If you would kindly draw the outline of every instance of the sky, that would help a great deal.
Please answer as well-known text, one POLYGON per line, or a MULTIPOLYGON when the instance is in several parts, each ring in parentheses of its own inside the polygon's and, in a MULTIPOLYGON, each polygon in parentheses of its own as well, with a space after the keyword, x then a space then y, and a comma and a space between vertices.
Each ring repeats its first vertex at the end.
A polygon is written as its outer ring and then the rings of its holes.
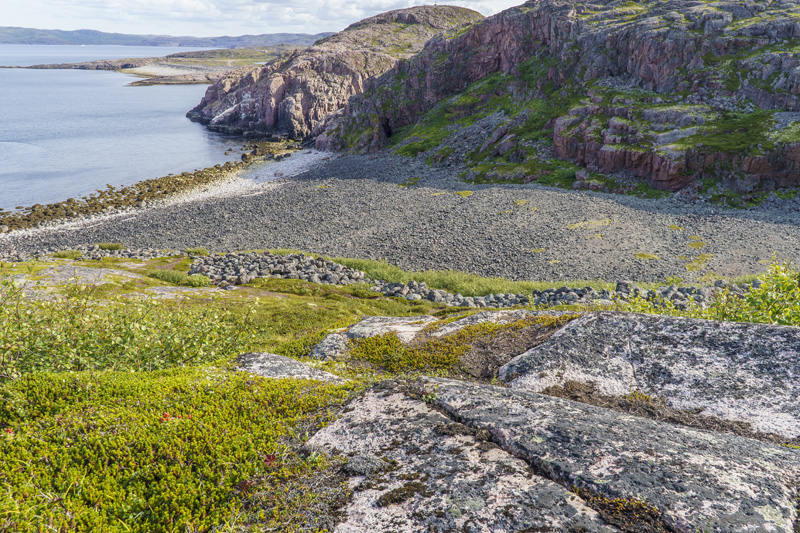
MULTIPOLYGON (((208 37, 212 36, 272 33, 315 33, 340 31, 353 22, 386 11, 434 2, 431 0, 369 0, 357 1, 335 0, 0 0, 0 26, 15 26, 31 28, 71 30, 90 29, 108 32, 208 37)), ((456 5, 469 8, 488 16, 521 3, 525 0, 439 0, 438 4, 456 5)))

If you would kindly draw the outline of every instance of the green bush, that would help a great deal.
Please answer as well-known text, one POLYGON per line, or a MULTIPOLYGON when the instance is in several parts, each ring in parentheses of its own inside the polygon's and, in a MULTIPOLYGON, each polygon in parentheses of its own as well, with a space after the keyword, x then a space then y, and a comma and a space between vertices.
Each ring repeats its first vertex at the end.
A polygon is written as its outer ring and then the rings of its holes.
POLYGON ((83 253, 77 250, 62 250, 64 251, 59 251, 52 254, 53 258, 72 259, 77 259, 82 257, 83 253))
POLYGON ((178 285, 185 283, 188 277, 186 273, 184 272, 172 270, 156 270, 148 273, 148 276, 159 280, 178 285))
POLYGON ((185 285, 196 288, 203 287, 207 287, 211 286, 211 280, 207 277, 200 274, 196 274, 192 275, 187 275, 185 285))
POLYGON ((216 360, 237 355, 248 350, 254 340, 249 316, 212 308, 199 308, 156 300, 93 300, 88 291, 71 291, 65 300, 40 301, 27 299, 11 280, 0 281, 0 380, 15 378, 22 374, 37 371, 77 371, 109 368, 130 371, 147 371, 216 360))
POLYGON ((210 252, 205 248, 201 247, 196 247, 198 248, 189 248, 185 249, 185 253, 186 253, 190 255, 205 256, 209 256, 210 252))
POLYGON ((207 287, 211 285, 210 279, 207 277, 199 274, 191 275, 181 271, 171 270, 156 270, 148 273, 148 276, 159 280, 178 285, 184 285, 192 287, 207 287))
POLYGON ((618 309, 623 311, 673 315, 712 320, 760 323, 793 326, 800 326, 800 272, 790 264, 773 262, 766 273, 757 278, 761 283, 760 287, 749 290, 744 297, 736 296, 726 289, 719 294, 706 309, 693 304, 686 310, 679 310, 669 301, 650 302, 640 298, 617 305, 618 309))
POLYGON ((33 374, 0 386, 0 500, 0 530, 22 533, 48 531, 159 532, 207 531, 243 516, 243 483, 262 493, 268 505, 258 523, 268 530, 285 531, 304 519, 303 502, 315 501, 308 485, 293 486, 290 494, 287 483, 326 468, 326 459, 315 455, 303 460, 297 453, 302 434, 332 419, 332 407, 348 399, 354 386, 332 386, 297 380, 265 380, 212 368, 191 368, 144 374, 112 372, 67 374, 33 374), (288 506, 280 503, 293 497, 288 506))
POLYGON ((98 243, 98 245, 99 249, 109 251, 122 250, 126 248, 120 243, 98 243))

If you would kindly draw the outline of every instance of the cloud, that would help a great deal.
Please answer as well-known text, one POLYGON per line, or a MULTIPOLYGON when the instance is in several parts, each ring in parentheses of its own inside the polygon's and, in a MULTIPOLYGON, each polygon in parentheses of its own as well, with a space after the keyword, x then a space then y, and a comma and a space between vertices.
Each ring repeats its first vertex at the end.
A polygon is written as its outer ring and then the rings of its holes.
MULTIPOLYGON (((222 0, 29 0, 25 2, 14 2, 4 15, 1 24, 52 29, 81 29, 86 28, 112 32, 206 36, 288 32, 318 33, 325 31, 338 31, 359 20, 390 10, 408 7, 422 3, 411 0, 369 0, 363 1, 341 0, 222 0)), ((465 7, 490 15, 512 6, 520 4, 523 0, 444 0, 437 3, 465 7)))

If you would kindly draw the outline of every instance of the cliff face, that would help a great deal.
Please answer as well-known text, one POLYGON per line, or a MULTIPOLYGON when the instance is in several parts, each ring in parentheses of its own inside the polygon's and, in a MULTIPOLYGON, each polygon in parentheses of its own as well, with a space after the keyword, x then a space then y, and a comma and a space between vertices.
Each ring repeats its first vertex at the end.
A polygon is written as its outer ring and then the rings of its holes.
POLYGON ((235 133, 255 132, 284 134, 296 138, 306 137, 320 121, 343 106, 351 96, 362 93, 367 79, 385 73, 400 59, 409 57, 421 50, 425 42, 438 33, 481 20, 482 16, 474 11, 450 6, 424 6, 385 13, 359 22, 305 50, 294 53, 283 59, 256 69, 231 74, 210 87, 200 104, 186 115, 195 120, 208 124, 210 129, 235 133))
POLYGON ((515 178, 532 181, 557 171, 588 169, 577 175, 585 181, 604 178, 600 173, 636 177, 657 188, 674 190, 706 178, 720 179, 737 192, 800 184, 800 99, 800 8, 793 2, 765 0, 744 2, 672 0, 629 2, 613 1, 535 0, 478 23, 453 40, 432 39, 421 53, 369 83, 365 94, 352 100, 349 106, 317 129, 319 148, 370 152, 386 146, 390 136, 400 153, 425 154, 437 161, 455 158, 473 168, 473 176, 495 179, 515 178))

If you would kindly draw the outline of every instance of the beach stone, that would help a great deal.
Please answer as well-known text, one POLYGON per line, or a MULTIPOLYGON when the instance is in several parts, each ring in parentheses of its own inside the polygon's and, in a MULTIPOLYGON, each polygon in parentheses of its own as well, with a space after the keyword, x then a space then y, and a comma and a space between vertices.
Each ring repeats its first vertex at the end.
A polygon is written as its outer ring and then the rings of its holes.
POLYGON ((345 383, 343 379, 333 374, 317 369, 293 359, 274 354, 263 352, 253 352, 240 355, 237 359, 237 370, 247 372, 267 378, 276 379, 286 378, 305 379, 336 383, 345 383))
POLYGON ((608 525, 578 497, 561 486, 534 474, 525 462, 476 436, 469 428, 456 423, 419 400, 412 399, 397 390, 370 390, 351 404, 348 412, 313 436, 308 443, 308 447, 326 450, 329 454, 378 456, 395 465, 390 471, 373 473, 345 466, 345 472, 351 476, 352 497, 342 512, 342 520, 334 532, 413 532, 490 531, 494 532, 555 531, 613 532, 619 530, 608 525))
POLYGON ((311 350, 310 358, 318 360, 326 360, 334 358, 345 350, 348 345, 348 340, 346 336, 338 333, 329 334, 318 344, 311 350))
POLYGON ((797 481, 800 474, 800 450, 738 436, 680 427, 537 393, 445 379, 424 378, 419 386, 429 391, 435 405, 474 430, 488 432, 496 443, 565 486, 576 486, 609 498, 636 498, 661 511, 663 522, 677 532, 792 531, 798 518, 797 481))
POLYGON ((434 317, 426 315, 425 316, 409 317, 381 317, 377 316, 365 317, 347 331, 346 336, 349 339, 355 339, 368 338, 383 335, 390 333, 395 333, 402 342, 409 342, 416 337, 419 332, 427 325, 437 320, 434 317))
POLYGON ((800 328, 755 324, 720 322, 665 316, 609 312, 588 313, 564 327, 545 343, 518 356, 500 369, 499 377, 514 389, 540 391, 551 386, 562 386, 568 381, 595 384, 599 392, 616 397, 638 390, 648 395, 662 398, 674 409, 701 409, 704 415, 750 423, 755 430, 792 438, 800 436, 800 328))

